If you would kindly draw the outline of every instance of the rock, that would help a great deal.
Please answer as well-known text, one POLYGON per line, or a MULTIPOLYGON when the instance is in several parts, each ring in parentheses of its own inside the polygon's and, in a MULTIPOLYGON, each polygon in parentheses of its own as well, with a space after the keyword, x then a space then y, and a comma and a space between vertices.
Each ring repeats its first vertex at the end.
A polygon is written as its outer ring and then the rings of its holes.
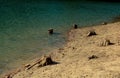
POLYGON ((49 34, 53 34, 53 29, 51 28, 48 30, 49 34))
POLYGON ((97 35, 95 31, 89 31, 87 35, 89 37, 90 36, 97 35))
POLYGON ((73 28, 76 29, 79 27, 75 24, 73 24, 73 28))
POLYGON ((89 60, 99 58, 95 55, 91 55, 93 56, 88 57, 89 60))

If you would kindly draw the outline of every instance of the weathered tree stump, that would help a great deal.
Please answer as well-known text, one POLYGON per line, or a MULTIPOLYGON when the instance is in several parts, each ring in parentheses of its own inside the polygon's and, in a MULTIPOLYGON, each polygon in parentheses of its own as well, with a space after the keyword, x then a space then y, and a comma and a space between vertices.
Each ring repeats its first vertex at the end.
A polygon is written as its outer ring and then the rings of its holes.
POLYGON ((54 63, 49 55, 48 58, 46 55, 39 64, 38 67, 41 67, 53 64, 54 63))
POLYGON ((102 40, 99 44, 99 46, 107 46, 112 44, 109 39, 104 39, 106 40, 102 40))
POLYGON ((87 37, 88 37, 92 36, 97 35, 95 31, 89 31, 87 35, 87 37))
POLYGON ((76 29, 78 28, 78 25, 74 24, 73 23, 73 28, 76 29))
POLYGON ((102 25, 107 25, 107 22, 103 22, 102 25))
POLYGON ((53 34, 53 29, 51 27, 48 31, 49 34, 53 34))
POLYGON ((120 45, 120 37, 117 37, 116 42, 117 40, 117 45, 120 45))
POLYGON ((32 65, 31 64, 28 68, 27 66, 27 70, 28 70, 37 65, 39 67, 41 67, 53 64, 56 62, 53 62, 50 56, 43 56, 42 58, 37 61, 32 65))

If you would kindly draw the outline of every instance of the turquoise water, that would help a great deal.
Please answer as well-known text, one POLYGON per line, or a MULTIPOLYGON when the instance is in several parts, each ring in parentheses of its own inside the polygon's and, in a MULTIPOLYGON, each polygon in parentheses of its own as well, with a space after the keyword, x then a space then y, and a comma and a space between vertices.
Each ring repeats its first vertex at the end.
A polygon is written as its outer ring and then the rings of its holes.
POLYGON ((25 60, 28 60, 36 57, 48 52, 52 51, 52 49, 62 47, 65 42, 66 38, 66 32, 70 29, 72 24, 76 23, 80 26, 84 26, 95 25, 105 21, 110 21, 115 17, 120 15, 120 3, 114 3, 100 2, 80 1, 32 1, 17 1, 14 0, 10 1, 0 1, 0 73, 4 72, 5 70, 9 70, 16 67, 25 62, 25 60), (55 28, 55 34, 51 35, 53 36, 48 35, 47 30, 50 28, 55 28), (12 64, 16 63, 16 65, 12 64))

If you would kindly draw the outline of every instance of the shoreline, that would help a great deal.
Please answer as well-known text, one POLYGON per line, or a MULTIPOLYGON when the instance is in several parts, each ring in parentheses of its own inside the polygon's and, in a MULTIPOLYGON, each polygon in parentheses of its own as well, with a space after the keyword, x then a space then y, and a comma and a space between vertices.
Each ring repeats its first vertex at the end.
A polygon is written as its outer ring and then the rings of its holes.
MULTIPOLYGON (((104 25, 99 25, 91 26, 81 27, 77 29, 72 29, 69 31, 68 31, 67 35, 68 33, 66 42, 63 46, 63 48, 60 48, 52 51, 52 52, 46 54, 49 55, 53 58, 53 60, 60 62, 61 62, 61 60, 66 54, 63 52, 62 51, 66 50, 64 48, 68 47, 69 43, 72 43, 70 42, 75 40, 71 38, 71 35, 74 36, 78 30, 83 30, 81 29, 85 30, 83 29, 90 29, 87 31, 92 30, 95 28, 102 28, 99 26, 108 26, 106 25, 110 26, 108 25, 113 24, 119 23, 119 21, 115 22, 109 22, 108 24, 104 25), (72 31, 72 35, 71 33, 72 31), (58 58, 58 56, 59 56, 59 57, 58 58)), ((35 60, 33 61, 28 61, 31 63, 36 62, 34 61, 40 58, 36 58, 32 60, 35 60)), ((14 77, 13 75, 13 78, 19 78, 19 77, 14 77)), ((19 67, 17 70, 19 71, 19 67)), ((15 76, 17 74, 16 72, 15 76)), ((23 78, 21 76, 20 78, 23 78)), ((74 49, 76 49, 75 47, 74 49)), ((74 38, 74 37, 73 36, 73 38, 74 38)), ((70 48, 70 47, 69 46, 69 48, 70 48)), ((72 48, 73 50, 73 47, 72 48)), ((59 64, 58 63, 58 65, 59 65, 59 64)), ((20 68, 21 68, 21 67, 20 66, 20 68)), ((44 67, 43 66, 43 68, 44 68, 44 67)), ((24 71, 24 70, 23 69, 23 71, 24 71)), ((21 71, 20 70, 20 72, 21 72, 21 71)), ((18 71, 18 73, 19 73, 19 72, 18 71)))

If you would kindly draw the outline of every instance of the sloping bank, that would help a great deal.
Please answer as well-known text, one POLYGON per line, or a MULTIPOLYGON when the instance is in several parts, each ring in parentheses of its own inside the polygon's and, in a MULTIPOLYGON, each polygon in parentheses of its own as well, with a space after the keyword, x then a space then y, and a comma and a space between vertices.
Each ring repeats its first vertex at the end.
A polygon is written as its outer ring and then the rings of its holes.
POLYGON ((120 22, 116 22, 111 24, 95 26, 91 27, 80 28, 78 29, 74 29, 69 32, 69 37, 68 42, 65 46, 65 47, 54 51, 54 52, 48 55, 51 57, 46 56, 45 58, 45 56, 41 58, 36 61, 36 60, 29 63, 19 69, 16 70, 11 73, 7 74, 6 78, 120 78, 120 36, 120 22))

